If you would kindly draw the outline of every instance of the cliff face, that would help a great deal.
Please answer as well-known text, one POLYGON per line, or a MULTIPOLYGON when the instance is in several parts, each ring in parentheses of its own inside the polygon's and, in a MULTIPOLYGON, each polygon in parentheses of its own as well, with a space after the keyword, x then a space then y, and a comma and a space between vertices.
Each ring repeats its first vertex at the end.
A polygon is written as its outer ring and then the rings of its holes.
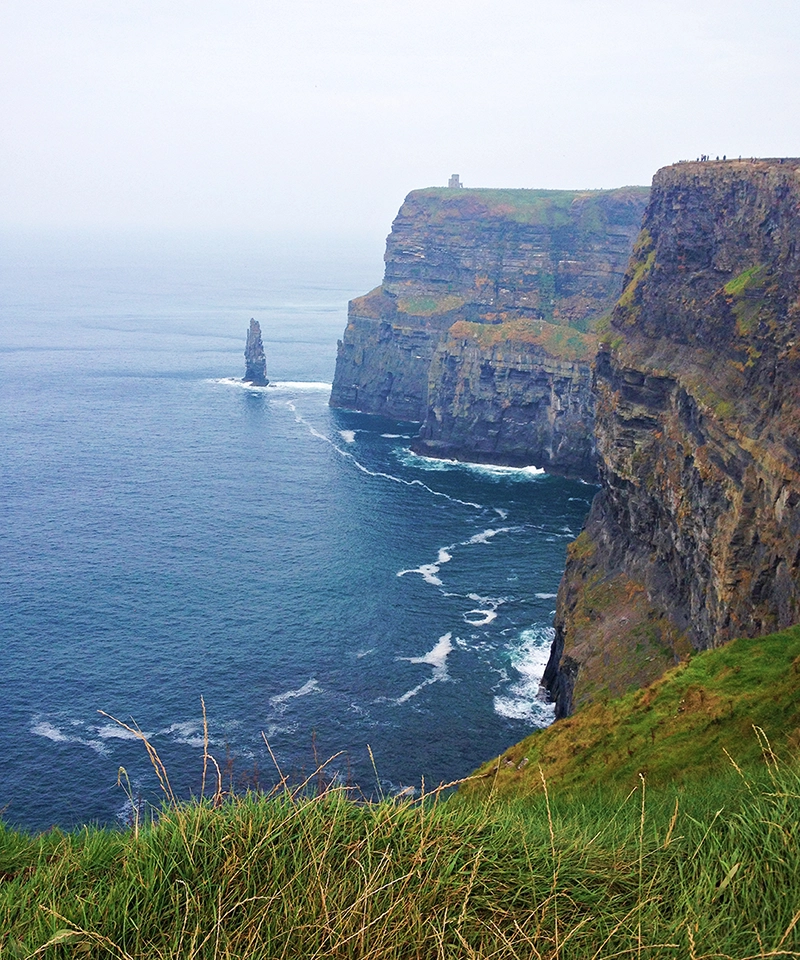
POLYGON ((567 327, 557 327, 541 321, 508 322, 500 325, 485 325, 461 321, 454 324, 434 352, 428 375, 428 414, 411 449, 434 457, 516 465, 530 464, 533 456, 537 466, 556 473, 595 481, 594 398, 591 390, 590 359, 596 349, 596 337, 567 327))
POLYGON ((431 189, 412 192, 403 204, 387 241, 383 286, 350 303, 348 325, 339 347, 331 405, 424 422, 416 449, 436 456, 555 465, 562 450, 564 473, 573 461, 591 475, 591 452, 567 452, 568 438, 583 433, 592 416, 587 386, 594 343, 582 337, 615 300, 649 191, 636 187, 610 191, 462 190, 431 189), (498 327, 500 334, 484 335, 484 326, 498 327), (563 400, 555 400, 562 385, 568 390, 563 400))
POLYGON ((602 489, 595 500, 585 530, 571 548, 557 603, 556 638, 545 678, 561 717, 583 702, 652 680, 687 650, 713 647, 737 635, 754 636, 800 621, 800 339, 800 160, 683 163, 658 171, 652 193, 619 300, 601 342, 595 370, 597 441, 602 489))

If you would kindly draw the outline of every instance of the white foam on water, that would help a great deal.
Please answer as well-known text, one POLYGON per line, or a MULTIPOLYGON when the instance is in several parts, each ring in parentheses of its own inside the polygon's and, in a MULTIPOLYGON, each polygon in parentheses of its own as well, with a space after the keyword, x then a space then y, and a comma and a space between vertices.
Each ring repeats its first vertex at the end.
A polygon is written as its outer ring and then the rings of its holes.
POLYGON ((64 733, 61 729, 49 721, 34 718, 30 728, 32 734, 46 738, 56 743, 75 744, 88 747, 101 755, 106 755, 108 751, 107 747, 101 740, 89 739, 64 733))
POLYGON ((338 433, 345 441, 350 444, 355 443, 356 431, 352 430, 342 430, 338 433))
POLYGON ((171 737, 177 743, 194 747, 204 747, 204 739, 202 733, 202 724, 198 721, 180 721, 174 723, 160 731, 159 735, 171 737))
POLYGON ((407 657, 398 659, 417 664, 427 664, 432 666, 437 670, 446 671, 446 663, 447 657, 453 648, 452 641, 452 633, 448 632, 439 639, 433 649, 426 654, 420 657, 407 657))
POLYGON ((278 390, 286 390, 308 392, 330 391, 332 387, 332 383, 317 381, 277 381, 269 385, 278 390))
POLYGON ((495 610, 474 609, 467 611, 463 614, 463 618, 466 623, 472 626, 484 626, 496 619, 497 615, 495 610))
POLYGON ((411 439, 411 435, 397 434, 388 433, 384 433, 380 435, 382 438, 391 439, 411 439))
POLYGON ((516 643, 510 649, 510 665, 518 676, 503 693, 494 697, 493 704, 495 712, 506 718, 521 720, 540 728, 549 725, 554 719, 555 705, 548 702, 540 683, 549 658, 551 645, 555 632, 551 627, 540 626, 527 629, 521 632, 516 643))
POLYGON ((369 648, 371 649, 361 650, 357 651, 355 655, 357 659, 363 658, 375 652, 375 648, 369 648))
POLYGON ((533 595, 537 598, 545 600, 548 599, 557 599, 557 593, 538 592, 533 595))
POLYGON ((442 586, 442 581, 437 575, 440 567, 436 564, 426 564, 416 568, 403 570, 397 573, 398 578, 410 574, 420 574, 427 583, 434 586, 442 586))
POLYGON ((520 528, 506 527, 503 527, 495 529, 488 529, 480 533, 476 534, 463 543, 462 545, 469 545, 486 543, 499 534, 513 531, 520 528))
POLYGON ((424 664, 433 667, 432 675, 413 688, 393 701, 400 706, 416 695, 427 686, 434 683, 448 680, 447 657, 453 649, 452 633, 449 632, 439 638, 432 650, 420 657, 400 657, 396 659, 415 664, 424 664))
POLYGON ((482 606, 467 611, 462 615, 465 622, 472 626, 484 626, 494 621, 497 617, 497 608, 507 602, 507 598, 499 598, 485 597, 475 593, 470 593, 467 598, 482 606))
POLYGON ((287 399, 286 404, 294 414, 296 422, 305 426, 312 436, 329 444, 335 451, 348 460, 361 472, 369 476, 410 487, 420 487, 433 496, 444 498, 448 501, 479 510, 485 509, 482 505, 473 502, 460 500, 441 491, 436 491, 417 479, 409 480, 379 471, 374 471, 361 464, 353 454, 337 445, 332 439, 319 431, 299 414, 295 405, 287 399))
POLYGON ((499 516, 502 521, 508 518, 509 511, 503 508, 495 507, 494 510, 499 516))
POLYGON ((490 606, 494 609, 501 604, 508 602, 508 598, 499 598, 485 597, 475 593, 471 593, 467 595, 469 599, 481 604, 490 606))
POLYGON ((244 381, 238 378, 228 377, 224 378, 210 378, 207 382, 250 391, 270 393, 293 392, 310 392, 331 391, 332 384, 327 382, 309 381, 271 381, 265 386, 258 386, 244 381))
POLYGON ((47 738, 54 742, 62 742, 66 743, 75 741, 73 738, 65 734, 52 724, 47 721, 35 722, 31 727, 31 733, 47 738))
POLYGON ((285 704, 292 699, 323 691, 316 679, 312 678, 299 688, 290 690, 278 695, 271 697, 269 702, 273 707, 280 708, 285 708, 285 704))
POLYGON ((400 577, 410 574, 420 574, 426 582, 433 586, 441 587, 443 583, 439 577, 440 567, 444 564, 452 561, 452 555, 451 551, 456 547, 455 543, 444 547, 439 548, 436 562, 428 564, 423 564, 416 568, 406 569, 398 572, 396 576, 400 577))
POLYGON ((94 728, 94 732, 102 739, 137 740, 143 737, 150 739, 153 734, 146 732, 142 732, 140 737, 134 730, 128 730, 111 722, 94 728))
POLYGON ((546 475, 546 470, 532 465, 521 467, 476 463, 458 460, 433 458, 418 454, 410 450, 404 450, 397 454, 402 461, 409 464, 428 471, 439 472, 456 469, 479 473, 495 478, 507 478, 515 480, 528 480, 541 477, 546 475))
MULTIPOLYGON (((503 527, 499 528, 491 528, 474 535, 468 539, 458 543, 439 548, 436 561, 428 564, 423 564, 418 567, 405 569, 398 572, 396 576, 400 577, 410 574, 419 574, 428 583, 433 586, 439 587, 443 586, 443 582, 439 576, 440 568, 444 563, 450 562, 453 558, 452 551, 459 547, 486 543, 494 537, 502 533, 513 532, 520 529, 520 527, 503 527)), ((483 598, 471 595, 469 596, 477 602, 483 602, 483 598)), ((444 594, 448 596, 457 596, 457 594, 444 594)))
POLYGON ((234 388, 245 389, 249 391, 260 392, 265 392, 270 389, 270 385, 264 386, 259 386, 249 383, 237 378, 228 377, 226 378, 212 378, 205 381, 206 382, 234 388))

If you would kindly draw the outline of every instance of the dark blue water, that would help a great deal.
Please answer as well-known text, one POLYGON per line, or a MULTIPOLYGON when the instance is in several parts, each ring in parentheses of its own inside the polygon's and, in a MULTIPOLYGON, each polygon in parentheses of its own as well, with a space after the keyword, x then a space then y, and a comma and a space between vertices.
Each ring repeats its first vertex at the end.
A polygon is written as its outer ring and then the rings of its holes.
POLYGON ((446 465, 409 454, 409 426, 328 409, 327 400, 348 299, 380 282, 379 252, 365 245, 272 243, 256 238, 5 238, 0 281, 0 482, 0 808, 6 821, 31 828, 124 820, 128 803, 116 775, 125 766, 135 794, 158 800, 158 784, 141 743, 98 711, 141 726, 161 755, 177 794, 199 790, 203 756, 201 695, 207 706, 212 753, 240 782, 272 783, 277 776, 264 737, 285 774, 297 779, 340 750, 326 773, 374 794, 457 779, 552 716, 537 692, 552 633, 552 611, 567 544, 581 526, 593 488, 528 471, 446 465), (258 390, 238 384, 249 317, 261 321, 272 385, 258 390))

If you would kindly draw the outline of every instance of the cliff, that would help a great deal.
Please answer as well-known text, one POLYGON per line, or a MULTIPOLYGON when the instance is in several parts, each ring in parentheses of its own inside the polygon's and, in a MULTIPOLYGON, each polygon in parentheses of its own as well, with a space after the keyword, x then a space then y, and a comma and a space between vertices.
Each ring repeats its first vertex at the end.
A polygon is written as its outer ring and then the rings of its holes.
POLYGON ((594 501, 584 532, 570 548, 557 603, 556 636, 545 679, 561 717, 583 704, 651 681, 689 650, 714 647, 736 636, 756 636, 800 621, 800 443, 797 438, 800 398, 800 160, 681 163, 658 171, 620 298, 602 335, 595 371, 596 431, 602 489, 594 501))
POLYGON ((551 325, 543 321, 508 321, 498 326, 456 321, 434 352, 428 373, 428 414, 411 449, 433 457, 524 466, 531 463, 555 473, 595 480, 594 399, 591 388, 590 363, 597 346, 596 336, 567 327, 551 325))
POLYGON ((350 304, 347 329, 339 345, 331 405, 424 423, 414 449, 432 455, 506 463, 534 463, 562 472, 594 476, 594 453, 586 426, 593 421, 589 361, 596 349, 590 330, 616 299, 649 191, 634 187, 606 191, 472 190, 425 189, 411 192, 402 206, 387 241, 384 284, 350 304))

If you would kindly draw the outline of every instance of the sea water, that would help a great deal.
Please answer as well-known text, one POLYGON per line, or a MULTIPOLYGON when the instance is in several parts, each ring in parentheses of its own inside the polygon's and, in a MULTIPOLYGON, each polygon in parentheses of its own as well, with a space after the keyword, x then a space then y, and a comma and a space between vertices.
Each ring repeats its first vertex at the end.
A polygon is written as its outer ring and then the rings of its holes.
POLYGON ((482 762, 553 718, 538 686, 551 644, 555 597, 568 543, 581 528, 594 488, 529 470, 473 466, 416 457, 408 449, 415 426, 328 408, 328 397, 348 300, 379 283, 381 265, 373 245, 234 237, 15 236, 3 237, 0 288, 0 482, 0 810, 5 821, 32 829, 129 820, 132 802, 159 802, 160 786, 136 730, 146 735, 163 762, 176 796, 198 794, 202 783, 205 702, 209 748, 230 787, 270 786, 282 776, 297 784, 327 760, 323 778, 370 796, 425 790, 466 776, 482 762), (261 389, 241 384, 245 335, 251 315, 261 322, 271 384, 261 389))

